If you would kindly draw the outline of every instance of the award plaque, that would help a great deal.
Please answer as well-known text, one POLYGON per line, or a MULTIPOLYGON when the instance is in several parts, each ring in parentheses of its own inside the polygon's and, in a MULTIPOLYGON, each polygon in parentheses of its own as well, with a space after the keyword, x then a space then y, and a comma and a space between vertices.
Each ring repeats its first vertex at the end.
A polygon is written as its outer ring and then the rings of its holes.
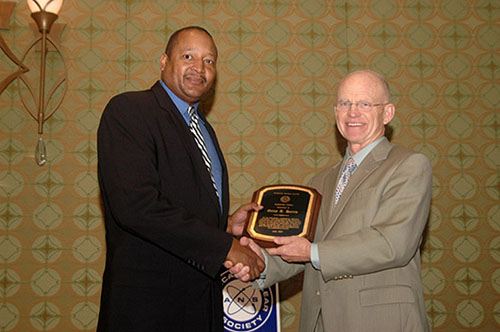
POLYGON ((262 247, 276 247, 273 241, 274 237, 295 236, 299 236, 304 237, 311 241, 313 240, 319 210, 321 202, 321 196, 315 189, 303 186, 295 185, 273 185, 269 186, 265 186, 254 192, 252 200, 264 208, 259 211, 253 211, 245 228, 245 235, 249 236, 262 247))

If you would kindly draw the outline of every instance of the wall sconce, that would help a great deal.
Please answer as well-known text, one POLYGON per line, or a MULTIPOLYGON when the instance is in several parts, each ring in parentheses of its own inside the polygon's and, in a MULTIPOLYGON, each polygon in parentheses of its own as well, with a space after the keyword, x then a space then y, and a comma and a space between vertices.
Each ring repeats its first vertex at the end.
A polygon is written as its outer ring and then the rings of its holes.
MULTIPOLYGON (((13 61, 19 68, 17 71, 10 75, 0 83, 0 95, 11 82, 17 79, 22 81, 33 101, 31 104, 27 99, 29 99, 21 90, 21 84, 17 84, 22 103, 28 112, 38 123, 38 132, 39 136, 34 153, 36 163, 40 166, 44 165, 47 161, 47 156, 45 143, 43 139, 43 126, 45 121, 50 118, 62 103, 68 86, 65 84, 57 102, 51 106, 52 110, 47 110, 49 103, 59 88, 66 80, 67 71, 62 53, 55 42, 48 35, 52 26, 58 17, 59 12, 64 0, 26 0, 32 14, 30 15, 36 23, 41 36, 33 41, 24 53, 20 60, 14 55, 0 35, 0 47, 11 61, 13 61), (62 60, 64 69, 60 78, 56 80, 48 94, 46 96, 46 67, 48 47, 50 44, 62 60), (25 60, 29 52, 40 42, 40 72, 39 81, 34 84, 27 79, 24 75, 31 69, 25 64, 25 60), (38 85, 38 95, 37 97, 33 87, 38 85)), ((2 6, 8 2, 1 2, 2 6)))

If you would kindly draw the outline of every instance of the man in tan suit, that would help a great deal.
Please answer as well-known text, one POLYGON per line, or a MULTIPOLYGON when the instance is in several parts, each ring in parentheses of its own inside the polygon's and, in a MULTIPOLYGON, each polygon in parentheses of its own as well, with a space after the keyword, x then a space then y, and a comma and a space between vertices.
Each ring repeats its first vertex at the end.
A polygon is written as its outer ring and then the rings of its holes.
MULTIPOLYGON (((266 270, 255 283, 260 287, 267 287, 305 270, 302 298, 300 332, 332 332, 371 331, 378 332, 413 331, 418 332, 430 330, 426 315, 421 278, 420 247, 430 205, 431 195, 431 165, 425 156, 408 149, 393 145, 384 137, 385 127, 393 118, 396 107, 389 101, 390 95, 388 85, 380 75, 371 71, 363 70, 351 73, 342 80, 339 86, 335 111, 337 128, 348 143, 345 159, 326 169, 313 178, 310 185, 320 192, 323 198, 315 236, 313 243, 298 237, 284 237, 274 239, 280 247, 264 252, 267 263, 266 270)), ((230 269, 237 277, 247 280, 246 267, 236 265, 230 269)), ((260 250, 253 241, 242 237, 242 244, 249 245, 256 251, 260 250)))

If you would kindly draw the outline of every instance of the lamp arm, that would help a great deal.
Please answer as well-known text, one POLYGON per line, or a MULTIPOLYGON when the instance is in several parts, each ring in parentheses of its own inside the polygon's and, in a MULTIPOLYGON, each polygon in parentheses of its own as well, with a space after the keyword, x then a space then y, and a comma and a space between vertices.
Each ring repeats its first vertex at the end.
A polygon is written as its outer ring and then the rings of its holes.
POLYGON ((45 78, 46 61, 47 45, 47 30, 41 30, 42 35, 41 44, 41 53, 40 76, 39 97, 37 123, 38 121, 38 134, 43 134, 43 125, 45 114, 44 116, 45 110, 45 78))
POLYGON ((15 55, 10 49, 3 38, 1 34, 0 37, 0 49, 5 53, 7 57, 17 65, 20 69, 17 71, 7 76, 4 80, 0 82, 0 95, 4 91, 11 82, 24 73, 28 72, 29 70, 24 64, 21 60, 18 59, 15 55))
MULTIPOLYGON (((36 106, 36 100, 35 93, 33 89, 33 86, 25 79, 24 75, 20 75, 19 78, 24 84, 27 88, 32 99, 36 106)), ((30 109, 30 108, 25 100, 25 98, 20 98, 22 103, 24 107, 35 121, 37 120, 37 115, 34 110, 30 109)), ((22 59, 23 63, 26 57, 34 46, 41 40, 41 37, 40 37, 36 39, 29 45, 24 53, 22 59)), ((22 95, 21 88, 20 84, 18 82, 18 92, 20 96, 22 95)))
POLYGON ((43 121, 44 121, 51 117, 54 113, 59 107, 62 103, 66 94, 68 86, 66 83, 63 88, 62 96, 55 106, 54 106, 50 112, 47 112, 48 104, 52 98, 56 91, 67 79, 67 71, 66 62, 59 48, 55 42, 47 35, 47 41, 53 46, 56 51, 61 57, 64 69, 64 75, 55 83, 53 85, 50 91, 47 95, 46 102, 43 121))
MULTIPOLYGON (((47 34, 46 39, 48 43, 50 43, 57 53, 60 54, 61 58, 64 68, 64 76, 59 79, 52 87, 46 98, 44 98, 46 101, 44 107, 44 121, 51 117, 54 112, 59 108, 63 101, 67 91, 68 86, 64 85, 64 90, 60 99, 50 112, 45 115, 48 105, 56 91, 67 79, 67 65, 60 48, 57 43, 55 43, 47 34)), ((27 81, 24 75, 17 75, 27 89, 33 101, 36 105, 36 95, 31 84, 27 81)), ((24 107, 30 115, 35 121, 38 121, 38 114, 36 111, 29 107, 28 103, 25 100, 25 98, 21 98, 21 101, 24 107)), ((22 60, 23 62, 27 56, 37 43, 41 41, 42 37, 39 37, 32 42, 27 48, 23 55, 22 60)), ((21 85, 18 83, 18 91, 19 95, 22 95, 21 89, 21 85)), ((29 71, 28 67, 23 73, 29 71)))

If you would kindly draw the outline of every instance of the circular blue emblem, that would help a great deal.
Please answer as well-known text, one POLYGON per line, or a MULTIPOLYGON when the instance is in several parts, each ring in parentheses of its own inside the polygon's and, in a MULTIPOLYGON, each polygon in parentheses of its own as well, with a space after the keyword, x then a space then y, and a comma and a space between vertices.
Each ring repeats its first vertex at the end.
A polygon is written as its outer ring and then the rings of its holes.
POLYGON ((250 331, 254 331, 264 324, 271 315, 273 307, 273 295, 271 289, 258 290, 253 288, 251 283, 243 282, 235 278, 227 271, 220 275, 224 286, 223 291, 224 324, 225 330, 233 332, 250 331))

